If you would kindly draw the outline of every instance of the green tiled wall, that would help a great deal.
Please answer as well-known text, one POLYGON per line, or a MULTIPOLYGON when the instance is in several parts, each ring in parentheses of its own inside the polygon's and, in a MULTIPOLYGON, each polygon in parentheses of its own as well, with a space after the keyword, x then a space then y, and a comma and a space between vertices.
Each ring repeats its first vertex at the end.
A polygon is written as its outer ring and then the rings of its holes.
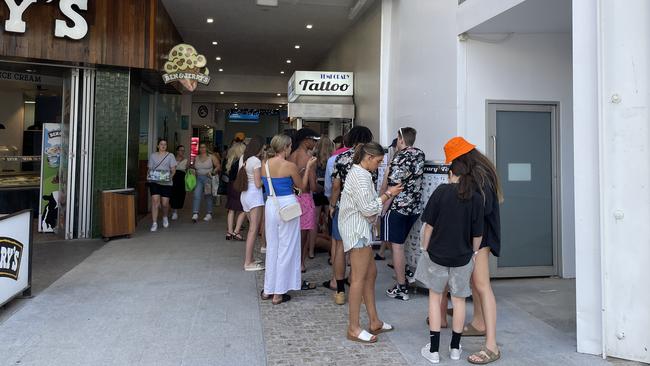
POLYGON ((97 70, 96 75, 95 101, 94 151, 93 156, 93 184, 92 237, 101 237, 101 191, 106 190, 124 188, 126 165, 126 151, 128 131, 129 96, 129 72, 120 70, 97 70))

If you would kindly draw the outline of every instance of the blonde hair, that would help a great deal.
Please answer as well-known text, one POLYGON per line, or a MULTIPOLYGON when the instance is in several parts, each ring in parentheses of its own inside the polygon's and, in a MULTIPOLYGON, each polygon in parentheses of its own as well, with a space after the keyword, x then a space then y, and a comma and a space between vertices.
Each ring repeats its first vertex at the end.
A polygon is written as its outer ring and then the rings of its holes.
POLYGON ((326 136, 321 136, 321 138, 318 142, 316 146, 317 155, 319 168, 324 169, 326 165, 329 158, 334 150, 335 144, 326 136))
POLYGON ((270 144, 272 151, 272 155, 268 157, 276 156, 279 153, 285 150, 286 148, 292 144, 292 140, 289 136, 282 134, 278 134, 273 137, 270 144))
POLYGON ((232 145, 228 150, 227 154, 227 158, 226 167, 227 171, 230 171, 232 164, 236 161, 238 161, 243 154, 246 148, 246 145, 240 142, 237 142, 232 145))

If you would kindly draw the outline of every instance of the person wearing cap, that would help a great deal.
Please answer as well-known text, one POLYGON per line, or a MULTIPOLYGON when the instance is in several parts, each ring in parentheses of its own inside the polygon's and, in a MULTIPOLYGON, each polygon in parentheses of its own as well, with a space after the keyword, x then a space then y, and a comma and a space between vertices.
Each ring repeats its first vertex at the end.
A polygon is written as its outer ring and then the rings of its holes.
MULTIPOLYGON (((481 197, 484 207, 484 218, 482 239, 478 251, 474 257, 474 268, 471 279, 473 304, 473 319, 463 329, 463 336, 485 336, 486 340, 483 349, 469 356, 468 361, 475 364, 484 364, 494 362, 502 356, 497 344, 496 335, 496 300, 490 284, 489 257, 490 253, 498 257, 500 253, 500 221, 499 204, 504 200, 496 168, 493 163, 472 144, 461 137, 454 137, 448 141, 444 148, 447 163, 452 165, 456 162, 468 166, 477 184, 477 189, 481 197)), ((441 311, 446 312, 446 305, 441 311)))
POLYGON ((312 192, 317 191, 317 178, 314 170, 306 170, 307 163, 311 160, 316 143, 320 139, 320 135, 308 128, 303 128, 295 132, 293 140, 293 149, 288 161, 295 163, 298 168, 301 175, 308 174, 310 175, 308 179, 309 183, 301 193, 297 196, 302 212, 300 219, 301 239, 301 246, 302 250, 301 261, 301 271, 306 271, 305 262, 308 252, 308 243, 310 235, 316 235, 315 231, 317 227, 316 214, 316 210, 312 192))
POLYGON ((415 129, 410 127, 402 127, 397 132, 397 152, 391 162, 388 171, 387 186, 394 186, 401 183, 404 189, 398 196, 394 197, 381 221, 381 240, 391 243, 393 265, 397 282, 394 286, 386 291, 386 296, 405 301, 409 300, 409 293, 407 282, 414 283, 413 272, 407 268, 404 248, 404 244, 408 235, 421 213, 421 196, 425 159, 425 155, 423 151, 413 146, 415 142, 417 133, 415 129))

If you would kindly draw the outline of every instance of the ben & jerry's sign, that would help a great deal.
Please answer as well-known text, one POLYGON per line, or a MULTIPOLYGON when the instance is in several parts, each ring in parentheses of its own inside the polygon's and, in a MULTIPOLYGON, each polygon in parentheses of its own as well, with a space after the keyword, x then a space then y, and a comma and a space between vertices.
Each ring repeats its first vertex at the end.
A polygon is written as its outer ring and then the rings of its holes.
MULTIPOLYGON (((80 40, 86 36, 88 32, 88 25, 82 14, 76 10, 73 6, 82 11, 88 11, 88 0, 58 0, 61 13, 67 18, 65 19, 56 19, 54 33, 55 37, 63 38, 66 37, 76 40, 80 40)), ((3 0, 9 11, 9 16, 4 23, 4 30, 7 32, 22 33, 26 33, 26 23, 23 19, 24 12, 33 4, 38 0, 3 0)), ((50 3, 54 0, 46 0, 45 3, 50 3)), ((43 21, 39 18, 38 21, 43 21)))
POLYGON ((11 238, 5 237, 0 237, 0 277, 9 278, 17 281, 21 262, 23 250, 23 244, 11 238))
POLYGON ((210 81, 209 71, 207 67, 207 60, 205 56, 199 54, 193 46, 186 44, 179 44, 170 51, 168 60, 164 65, 164 70, 163 79, 166 84, 174 82, 178 82, 186 89, 191 92, 195 90, 199 83, 207 85, 210 81))

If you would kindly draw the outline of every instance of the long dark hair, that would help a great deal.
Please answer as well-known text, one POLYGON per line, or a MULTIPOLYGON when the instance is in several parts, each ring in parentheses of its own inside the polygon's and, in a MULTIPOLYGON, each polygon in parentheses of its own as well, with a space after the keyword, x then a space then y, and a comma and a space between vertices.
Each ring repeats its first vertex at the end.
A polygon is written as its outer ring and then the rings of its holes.
POLYGON ((470 168, 465 161, 457 158, 452 163, 450 167, 450 171, 459 178, 458 187, 458 197, 462 200, 468 200, 472 198, 473 193, 479 189, 479 188, 474 178, 471 173, 470 168))
MULTIPOLYGON (((476 185, 484 200, 489 192, 486 192, 486 188, 490 190, 496 194, 499 203, 503 202, 503 194, 496 169, 493 163, 483 154, 476 149, 472 149, 471 151, 457 158, 452 162, 452 166, 457 161, 467 167, 476 185)), ((455 171, 454 174, 458 175, 455 171)))
POLYGON ((353 164, 360 164, 363 159, 368 155, 377 156, 384 156, 384 151, 383 147, 379 144, 375 142, 368 142, 360 145, 355 148, 355 153, 353 159, 353 164))
POLYGON ((264 144, 262 138, 258 136, 254 136, 248 143, 245 150, 243 154, 243 161, 246 162, 250 157, 259 155, 262 149, 264 144))

